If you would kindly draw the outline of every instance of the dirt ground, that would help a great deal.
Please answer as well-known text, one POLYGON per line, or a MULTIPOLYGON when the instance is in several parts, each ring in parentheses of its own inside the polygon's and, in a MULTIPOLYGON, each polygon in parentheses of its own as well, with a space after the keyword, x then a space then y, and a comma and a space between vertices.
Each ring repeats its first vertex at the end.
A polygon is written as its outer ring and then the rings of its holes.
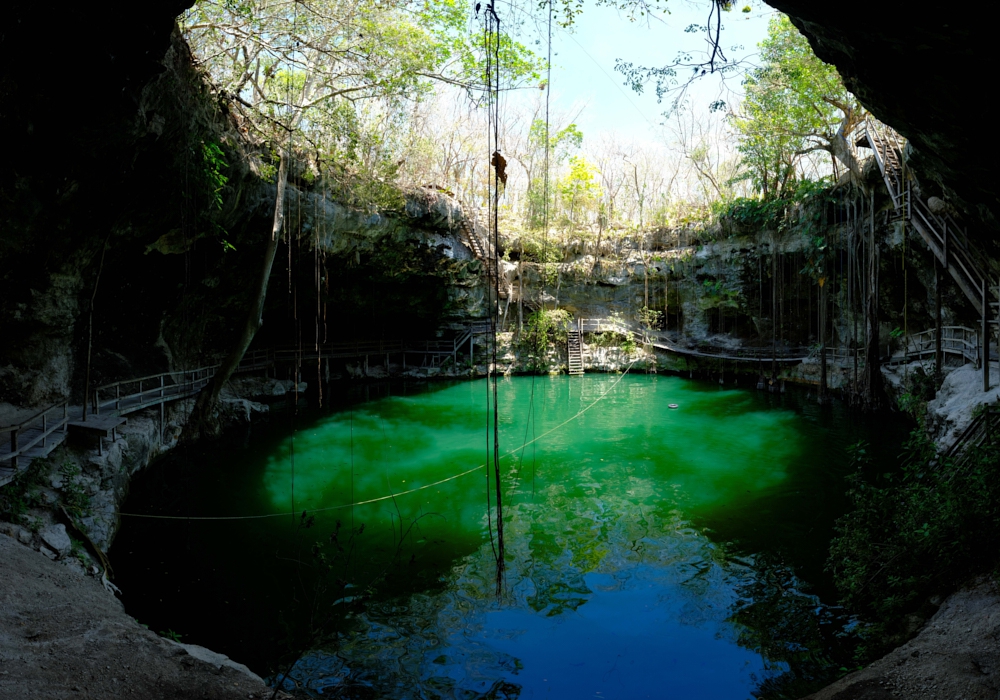
POLYGON ((849 675, 803 700, 996 700, 1000 695, 1000 594, 995 583, 983 581, 948 598, 916 637, 864 669, 849 675))
POLYGON ((0 700, 53 700, 57 699, 106 700, 113 698, 238 700, 268 698, 272 695, 261 679, 241 665, 201 647, 174 643, 144 628, 124 612, 120 603, 93 577, 49 559, 4 535, 0 535, 0 700))

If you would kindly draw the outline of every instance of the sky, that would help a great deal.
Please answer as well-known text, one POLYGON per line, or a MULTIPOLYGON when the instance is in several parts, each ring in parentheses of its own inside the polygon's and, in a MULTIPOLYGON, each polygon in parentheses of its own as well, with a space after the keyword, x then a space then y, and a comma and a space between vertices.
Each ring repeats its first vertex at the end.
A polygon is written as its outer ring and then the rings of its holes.
MULTIPOLYGON (((640 95, 624 84, 624 77, 614 69, 618 58, 638 65, 661 66, 673 60, 680 50, 705 53, 707 45, 705 32, 684 32, 692 24, 705 25, 711 0, 668 0, 665 6, 670 12, 654 19, 631 22, 616 10, 587 3, 572 30, 553 29, 552 112, 570 115, 586 137, 613 130, 630 141, 659 141, 665 112, 670 106, 670 96, 659 104, 652 84, 640 95)), ((722 45, 729 58, 754 60, 757 45, 765 36, 768 21, 776 12, 757 0, 747 2, 740 0, 731 12, 723 13, 722 45), (749 6, 752 12, 742 13, 743 6, 749 6)), ((740 79, 730 79, 728 86, 737 93, 731 94, 716 76, 708 75, 696 82, 689 93, 691 109, 707 114, 710 102, 721 99, 732 103, 738 96, 740 79)), ((531 49, 545 56, 545 35, 526 39, 531 49)))

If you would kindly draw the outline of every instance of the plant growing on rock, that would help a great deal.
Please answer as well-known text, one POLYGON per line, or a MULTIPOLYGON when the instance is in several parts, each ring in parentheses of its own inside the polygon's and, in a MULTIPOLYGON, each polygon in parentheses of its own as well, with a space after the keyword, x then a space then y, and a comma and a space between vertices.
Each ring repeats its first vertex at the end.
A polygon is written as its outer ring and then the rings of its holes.
POLYGON ((81 473, 80 467, 71 461, 66 461, 59 470, 63 478, 63 484, 61 488, 63 495, 63 502, 67 512, 76 518, 84 517, 89 514, 91 505, 90 496, 78 480, 81 473))
POLYGON ((532 371, 544 372, 549 369, 547 357, 550 343, 566 343, 570 319, 569 313, 563 309, 540 309, 530 315, 525 325, 525 329, 520 338, 520 347, 527 351, 529 356, 529 365, 532 371))
POLYGON ((41 489, 46 487, 45 477, 50 467, 50 463, 42 458, 31 461, 27 468, 17 473, 12 481, 0 488, 0 520, 4 520, 25 526, 36 532, 41 526, 40 521, 28 515, 30 509, 41 505, 41 489))

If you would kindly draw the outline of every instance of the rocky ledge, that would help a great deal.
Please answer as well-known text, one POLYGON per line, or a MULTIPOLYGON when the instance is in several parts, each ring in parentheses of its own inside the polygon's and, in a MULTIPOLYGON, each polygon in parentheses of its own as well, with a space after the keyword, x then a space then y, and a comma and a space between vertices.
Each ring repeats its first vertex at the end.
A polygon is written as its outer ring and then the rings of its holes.
POLYGON ((154 634, 125 613, 123 607, 96 579, 43 557, 5 535, 0 535, 0 648, 0 697, 9 698, 102 700, 124 697, 155 699, 204 698, 212 700, 241 700, 270 697, 272 691, 249 669, 205 648, 176 643, 154 634))
POLYGON ((994 581, 981 580, 949 597, 916 637, 862 670, 851 674, 803 700, 975 700, 996 699, 1000 693, 1000 594, 994 581))

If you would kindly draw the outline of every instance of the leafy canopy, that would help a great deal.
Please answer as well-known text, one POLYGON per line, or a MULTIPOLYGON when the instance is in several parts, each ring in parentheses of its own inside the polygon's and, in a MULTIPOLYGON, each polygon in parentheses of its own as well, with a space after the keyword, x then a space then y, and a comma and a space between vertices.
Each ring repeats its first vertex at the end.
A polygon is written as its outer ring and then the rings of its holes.
POLYGON ((746 94, 739 112, 729 116, 739 135, 738 149, 744 159, 745 175, 764 198, 781 197, 786 188, 796 179, 797 169, 804 156, 818 150, 825 150, 853 170, 853 157, 846 138, 863 117, 864 110, 853 95, 847 91, 836 69, 816 58, 806 40, 783 14, 770 21, 767 38, 759 45, 762 65, 748 74, 743 82, 746 94))
MULTIPOLYGON (((241 104, 253 127, 265 141, 283 143, 291 130, 301 146, 315 153, 316 159, 368 172, 374 179, 385 180, 393 176, 391 163, 398 136, 405 129, 406 107, 429 92, 434 81, 456 84, 474 92, 482 89, 485 74, 482 35, 468 19, 473 15, 467 0, 381 0, 200 0, 182 17, 182 28, 194 52, 225 96, 241 104)), ((511 85, 538 80, 539 61, 530 51, 507 35, 499 36, 499 68, 511 85)))

